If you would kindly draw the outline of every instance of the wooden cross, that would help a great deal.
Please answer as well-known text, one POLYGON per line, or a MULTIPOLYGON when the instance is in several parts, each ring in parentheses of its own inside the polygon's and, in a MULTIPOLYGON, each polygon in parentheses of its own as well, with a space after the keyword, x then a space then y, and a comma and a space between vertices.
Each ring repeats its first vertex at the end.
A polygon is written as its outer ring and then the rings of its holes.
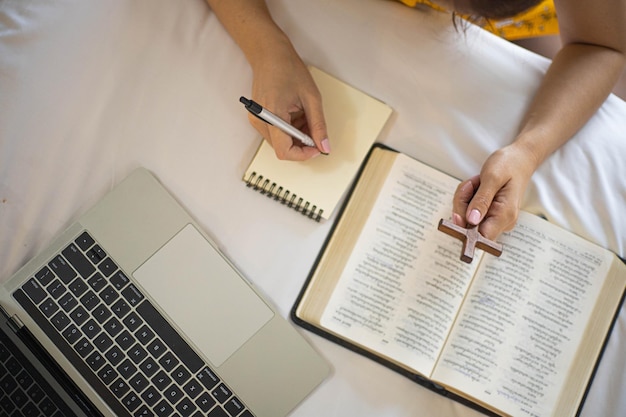
POLYGON ((502 254, 502 245, 496 242, 487 239, 480 234, 477 226, 472 226, 465 228, 459 226, 448 220, 440 219, 437 229, 464 242, 460 259, 467 263, 471 263, 473 259, 475 248, 481 249, 488 253, 498 257, 502 254))

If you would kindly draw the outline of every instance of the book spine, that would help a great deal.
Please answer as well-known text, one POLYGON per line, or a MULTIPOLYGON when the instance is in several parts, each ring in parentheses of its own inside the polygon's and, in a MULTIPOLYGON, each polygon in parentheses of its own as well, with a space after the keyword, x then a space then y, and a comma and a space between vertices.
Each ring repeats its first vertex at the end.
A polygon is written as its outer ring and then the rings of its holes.
POLYGON ((261 175, 256 172, 252 172, 249 177, 245 180, 246 186, 283 204, 318 222, 321 220, 323 210, 310 202, 305 200, 274 182, 272 180, 261 175))

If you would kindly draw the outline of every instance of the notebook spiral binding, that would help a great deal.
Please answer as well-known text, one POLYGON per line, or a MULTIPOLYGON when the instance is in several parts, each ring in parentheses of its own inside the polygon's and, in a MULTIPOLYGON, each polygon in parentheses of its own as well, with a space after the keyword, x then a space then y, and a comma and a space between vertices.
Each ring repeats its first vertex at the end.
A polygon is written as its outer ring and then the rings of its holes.
POLYGON ((295 194, 286 189, 267 178, 254 172, 252 172, 248 179, 245 180, 247 186, 274 200, 279 201, 283 204, 318 222, 320 221, 323 210, 299 197, 295 194))

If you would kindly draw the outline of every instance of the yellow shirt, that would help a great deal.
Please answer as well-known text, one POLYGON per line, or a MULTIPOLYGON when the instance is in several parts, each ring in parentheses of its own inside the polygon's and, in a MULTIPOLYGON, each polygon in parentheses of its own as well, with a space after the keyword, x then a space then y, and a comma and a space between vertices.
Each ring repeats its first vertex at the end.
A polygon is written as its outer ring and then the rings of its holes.
MULTIPOLYGON (((553 0, 543 0, 540 4, 510 19, 496 20, 489 20, 481 24, 483 28, 504 38, 511 40, 548 35, 554 35, 559 33, 557 18, 553 0)), ((437 10, 444 11, 441 7, 434 4, 428 0, 398 0, 407 5, 413 7, 418 4, 425 4, 437 10)))

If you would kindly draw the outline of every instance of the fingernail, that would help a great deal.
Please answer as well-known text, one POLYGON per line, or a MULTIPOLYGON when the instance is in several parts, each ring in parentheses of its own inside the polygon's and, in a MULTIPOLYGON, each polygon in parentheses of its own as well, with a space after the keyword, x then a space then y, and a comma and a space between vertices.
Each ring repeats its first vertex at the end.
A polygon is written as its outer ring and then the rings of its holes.
POLYGON ((481 214, 477 209, 473 209, 470 213, 468 217, 468 222, 474 225, 476 225, 480 222, 481 214))
POLYGON ((453 213, 452 216, 453 223, 459 226, 464 226, 463 223, 462 218, 459 214, 455 213, 453 213))
POLYGON ((321 143, 322 151, 327 154, 330 153, 330 146, 329 141, 327 138, 321 141, 321 143))

